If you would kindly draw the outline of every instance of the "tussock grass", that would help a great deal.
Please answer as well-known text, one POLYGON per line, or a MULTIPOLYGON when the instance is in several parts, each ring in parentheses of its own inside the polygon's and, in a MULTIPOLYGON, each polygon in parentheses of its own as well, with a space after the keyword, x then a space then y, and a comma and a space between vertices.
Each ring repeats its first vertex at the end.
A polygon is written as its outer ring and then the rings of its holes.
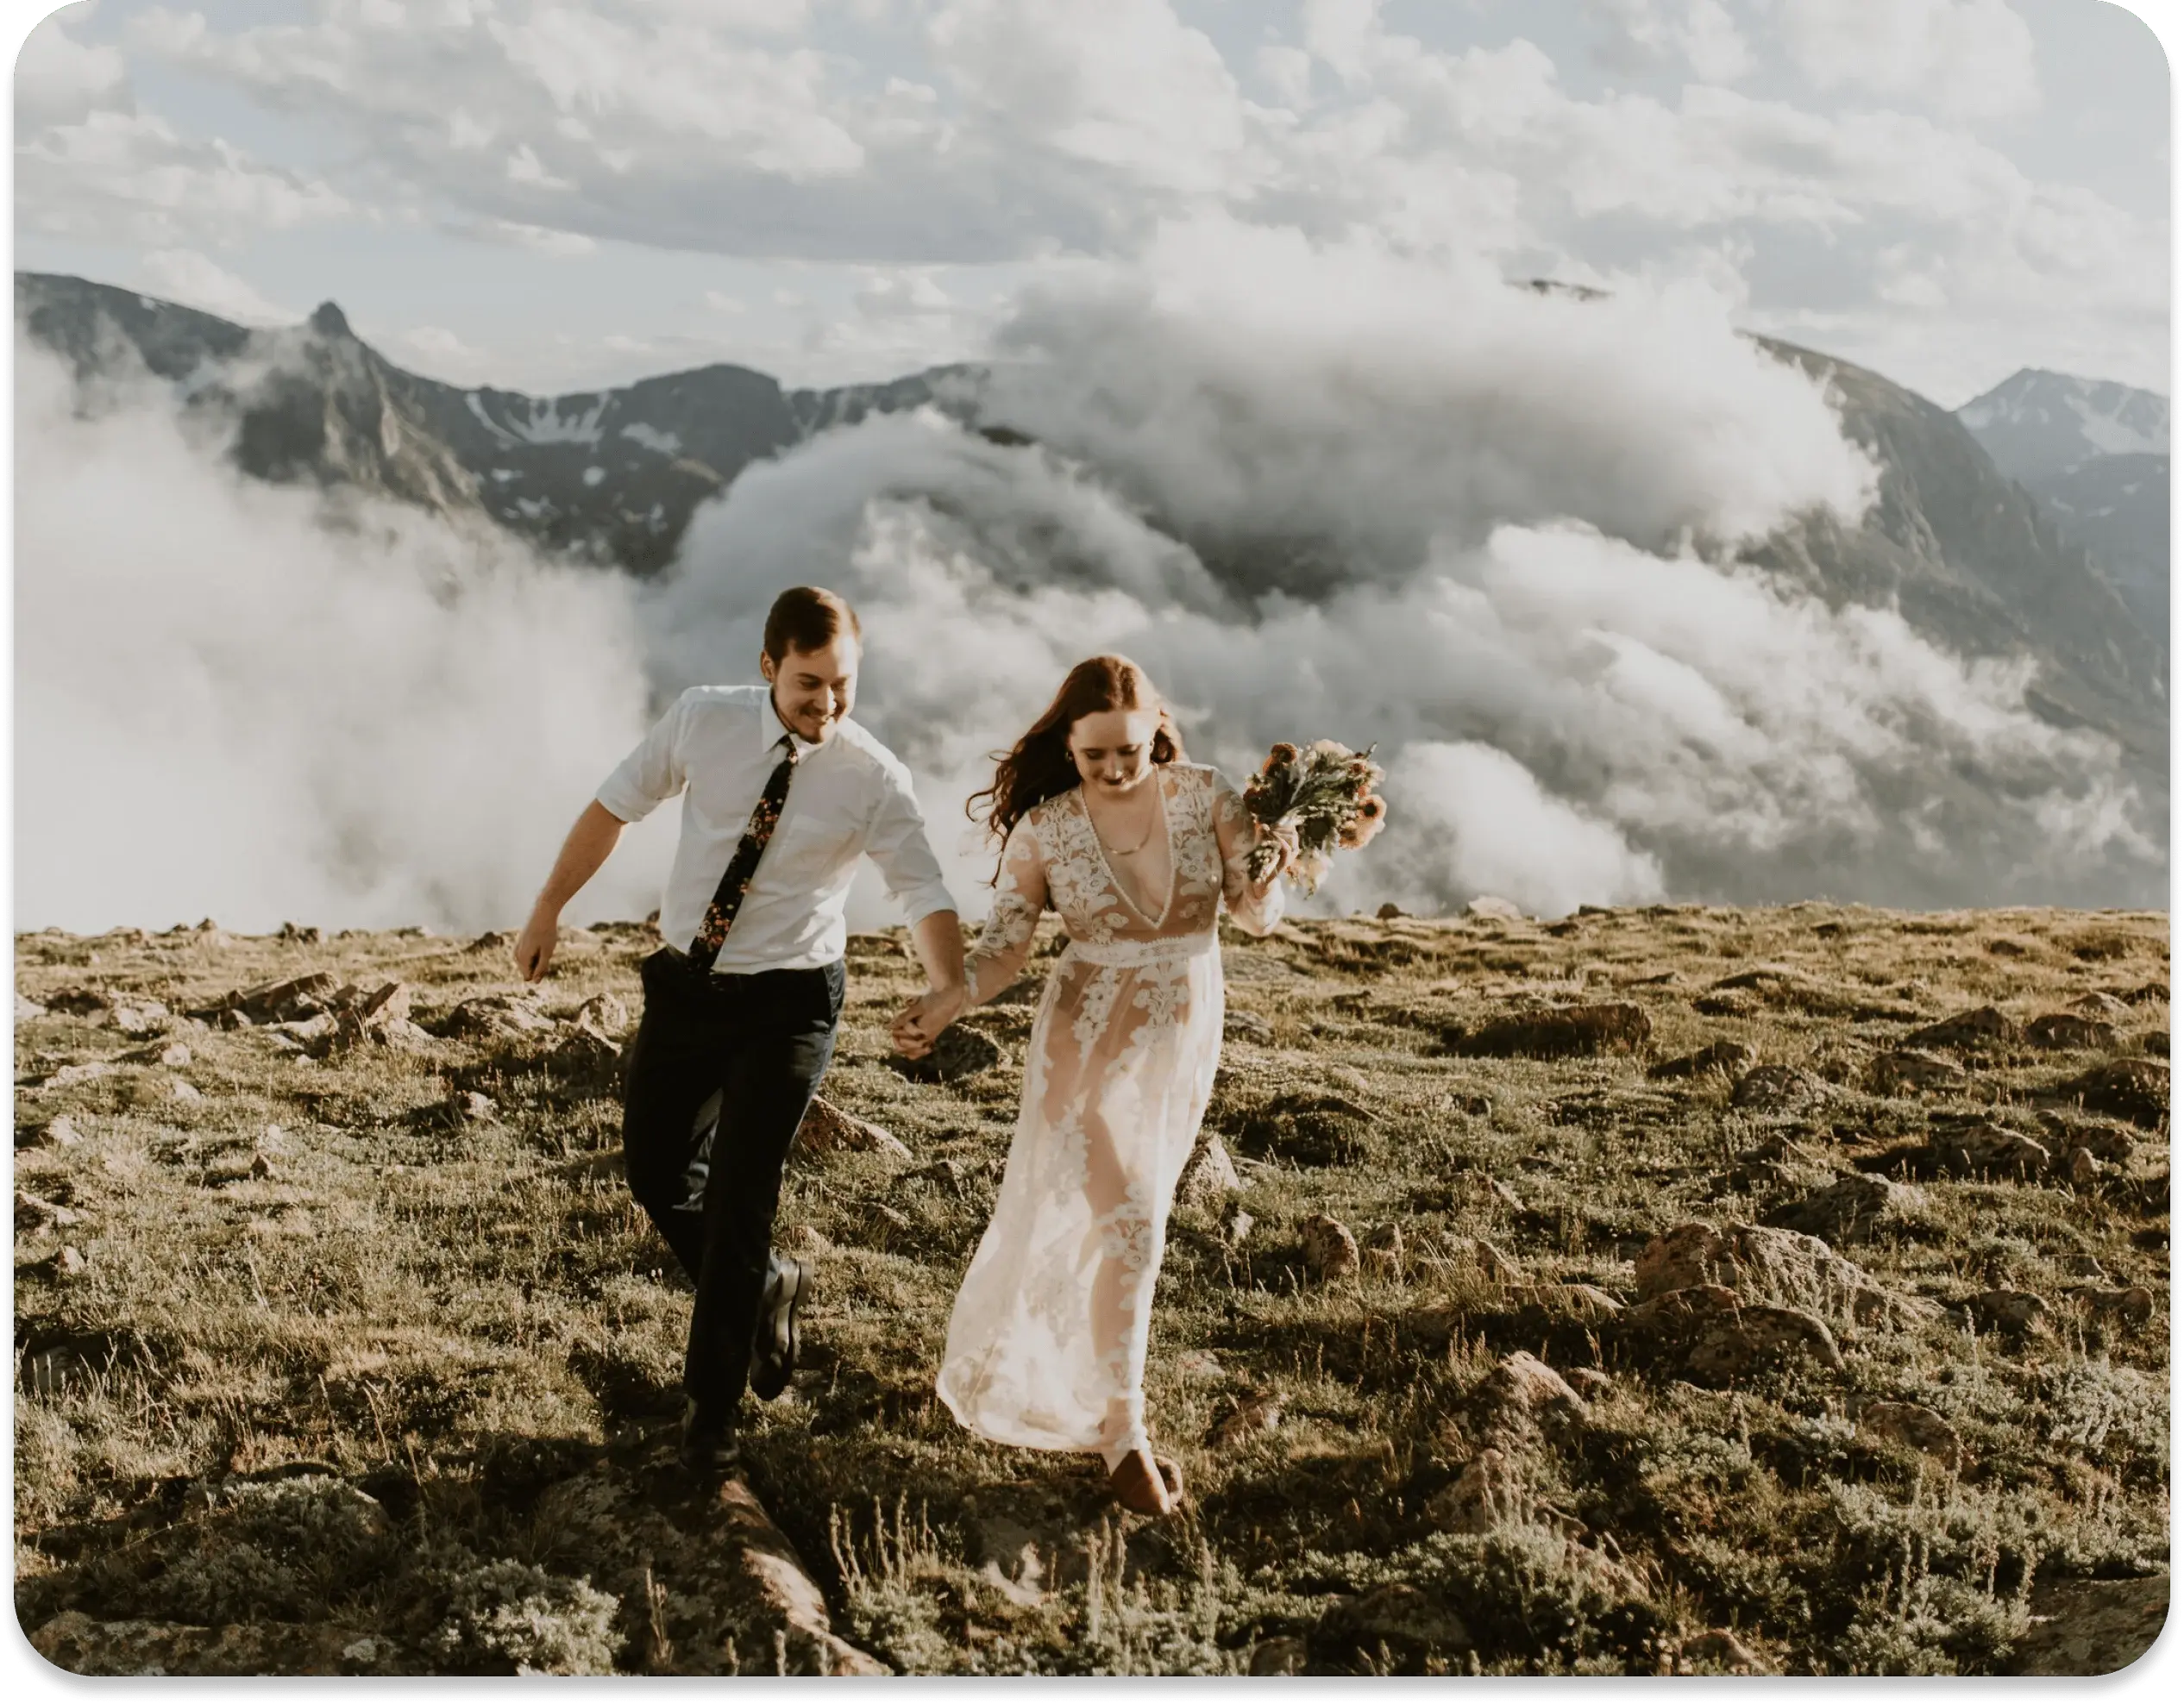
MULTIPOLYGON (((1014 1112, 1030 1008, 1001 1004, 970 1017, 1001 1062, 956 1082, 912 1082, 886 1065, 886 1021, 918 980, 901 931, 857 937, 831 1099, 907 1142, 913 1161, 851 1153, 793 1164, 779 1235, 818 1261, 806 1370, 751 1426, 752 1485, 826 1591, 838 1632, 899 1669, 919 1672, 1643 1671, 1716 1665, 1711 1628, 1785 1671, 1924 1673, 2005 1670, 2027 1638, 2035 1582, 2144 1573, 2168 1564, 2168 1133, 2084 1112, 2057 1087, 2115 1057, 2167 1057, 2166 917, 2023 911, 1922 916, 1811 905, 1589 912, 1551 924, 1480 919, 1308 922, 1226 947, 1235 1027, 1208 1119, 1239 1162, 1241 1197, 1177 1212, 1161 1281, 1148 1388, 1154 1434, 1189 1481, 1188 1513, 1149 1525, 1105 1505, 1092 1463, 992 1448, 963 1436, 931 1389, 953 1289, 991 1207, 1014 1112), (1906 1306, 1885 1321, 1834 1319, 1842 1367, 1789 1361, 1709 1387, 1628 1319, 1635 1258, 1651 1236, 1694 1218, 1755 1223, 1861 1169, 1917 1192, 1842 1253, 1906 1306), (1518 1350, 1585 1381, 1583 1412, 1511 1449, 1524 1514, 1472 1532, 1434 1513, 1485 1448, 1475 1394, 1518 1350), (2022 1024, 2097 991, 2120 1000, 2105 1051, 1987 1046, 1942 1087, 1873 1093, 1871 1062, 1921 1025, 1986 1004, 2022 1024), (2058 1115, 2129 1143, 2128 1158, 2087 1175, 1949 1176, 1923 1162, 1936 1131, 1983 1118, 2053 1143, 2058 1115), (1548 1059, 1483 1056, 1462 1039, 1563 1006, 1613 1003, 1643 1012, 1642 1047, 1548 1059), (1650 1081, 1650 1066, 1725 1040, 1812 1087, 1738 1107, 1725 1072, 1650 1081), (1922 1404, 1961 1439, 1957 1468, 1859 1422, 1872 1401, 1922 1404), (1351 1227, 1366 1256, 1354 1277, 1318 1279, 1300 1227, 1322 1212, 1351 1227), (1973 1328, 1967 1298, 1995 1288, 2039 1296, 2045 1316, 2016 1334, 1973 1328), (2083 1287, 2151 1294, 2150 1319, 2093 1306, 2083 1287)), ((186 1012, 242 987, 319 969, 355 983, 404 980, 429 1033, 465 998, 513 989, 504 950, 404 932, 246 940, 184 932, 17 938, 18 992, 49 1009, 17 1024, 16 1517, 21 1618, 331 1625, 406 1670, 762 1669, 788 1660, 641 1509, 673 1431, 687 1292, 621 1183, 614 1068, 549 1032, 298 1051, 268 1031, 164 1020, 160 1036, 123 1037, 103 1015, 122 995, 186 1012), (567 1510, 590 1474, 601 1514, 572 1545, 567 1510), (62 1068, 99 1060, 109 1074, 42 1087, 62 1068), (181 1041, 186 1064, 122 1056, 181 1041)), ((600 993, 634 1002, 648 931, 629 924, 572 934, 541 1004, 563 1020, 600 993)))

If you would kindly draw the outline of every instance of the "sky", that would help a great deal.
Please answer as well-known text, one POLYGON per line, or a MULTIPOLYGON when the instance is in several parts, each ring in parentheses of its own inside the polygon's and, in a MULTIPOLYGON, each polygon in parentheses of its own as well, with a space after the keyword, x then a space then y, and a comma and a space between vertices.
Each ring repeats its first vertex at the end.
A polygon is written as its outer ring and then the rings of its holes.
POLYGON ((813 385, 876 379, 982 354, 1025 301, 1087 274, 1132 267, 1177 227, 1293 233, 1309 246, 1370 238, 1399 257, 1603 286, 1684 285, 1717 293, 1738 323, 1868 365, 1953 408, 2029 365, 2168 390, 2168 97, 2166 60, 2144 22, 2103 0, 224 0, 194 8, 138 0, 89 0, 56 10, 30 34, 16 72, 16 266, 112 281, 252 323, 289 322, 335 298, 361 334, 405 366, 455 382, 567 392, 720 360, 813 385))

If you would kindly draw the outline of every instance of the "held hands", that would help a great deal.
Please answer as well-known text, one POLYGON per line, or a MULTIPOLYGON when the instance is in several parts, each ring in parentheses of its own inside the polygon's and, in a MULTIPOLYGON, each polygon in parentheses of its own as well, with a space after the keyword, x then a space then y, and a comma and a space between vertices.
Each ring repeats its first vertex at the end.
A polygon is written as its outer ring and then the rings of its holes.
POLYGON ((535 911, 513 944, 512 955, 517 973, 526 982, 537 982, 545 975, 555 952, 558 932, 558 914, 535 911))
POLYGON ((968 1003, 968 989, 960 984, 932 989, 909 1004, 895 1019, 890 1034, 894 1045, 903 1056, 914 1061, 930 1053, 939 1035, 959 1016, 968 1003))

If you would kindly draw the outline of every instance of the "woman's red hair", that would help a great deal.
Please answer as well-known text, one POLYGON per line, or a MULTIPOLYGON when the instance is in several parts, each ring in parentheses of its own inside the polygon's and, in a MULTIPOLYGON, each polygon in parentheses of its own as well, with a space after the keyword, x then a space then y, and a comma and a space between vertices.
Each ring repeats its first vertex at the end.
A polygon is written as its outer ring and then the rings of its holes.
POLYGON ((1087 716, 1114 711, 1155 711, 1159 715, 1150 757, 1158 765, 1183 760, 1183 742, 1167 705, 1143 669, 1126 657, 1101 655, 1072 667, 1050 705, 1005 755, 998 755, 995 782, 967 801, 966 811, 976 818, 978 800, 989 800, 985 814, 989 833, 1001 842, 1031 807, 1078 786, 1081 779, 1067 746, 1073 724, 1087 716))

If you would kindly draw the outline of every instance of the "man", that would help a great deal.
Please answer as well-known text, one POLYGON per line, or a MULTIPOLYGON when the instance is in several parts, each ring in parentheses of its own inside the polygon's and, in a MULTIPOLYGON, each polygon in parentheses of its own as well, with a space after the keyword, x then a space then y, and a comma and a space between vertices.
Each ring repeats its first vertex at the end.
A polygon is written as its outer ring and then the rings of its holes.
POLYGON ((641 967, 645 1001, 624 1083, 624 1145, 629 1185, 696 1287, 686 1360, 682 1461, 695 1474, 725 1472, 737 1464, 737 1414, 747 1383, 769 1398, 783 1388, 796 1350, 795 1310, 807 1286, 802 1262, 770 1258, 771 1231, 787 1152, 832 1056, 844 991, 845 903, 860 852, 872 856, 909 916, 913 943, 931 986, 914 1010, 935 1035, 963 1005, 963 954, 958 918, 925 833, 907 768, 850 717, 861 655, 861 626, 847 602, 824 588, 794 587, 776 598, 764 626, 761 686, 700 686, 687 691, 608 779, 574 826, 514 950, 518 974, 535 982, 551 963, 561 910, 606 860, 624 827, 678 792, 684 794, 680 837, 659 920, 665 944, 641 967), (717 1096, 720 1112, 707 1139, 697 1116, 717 1096))

